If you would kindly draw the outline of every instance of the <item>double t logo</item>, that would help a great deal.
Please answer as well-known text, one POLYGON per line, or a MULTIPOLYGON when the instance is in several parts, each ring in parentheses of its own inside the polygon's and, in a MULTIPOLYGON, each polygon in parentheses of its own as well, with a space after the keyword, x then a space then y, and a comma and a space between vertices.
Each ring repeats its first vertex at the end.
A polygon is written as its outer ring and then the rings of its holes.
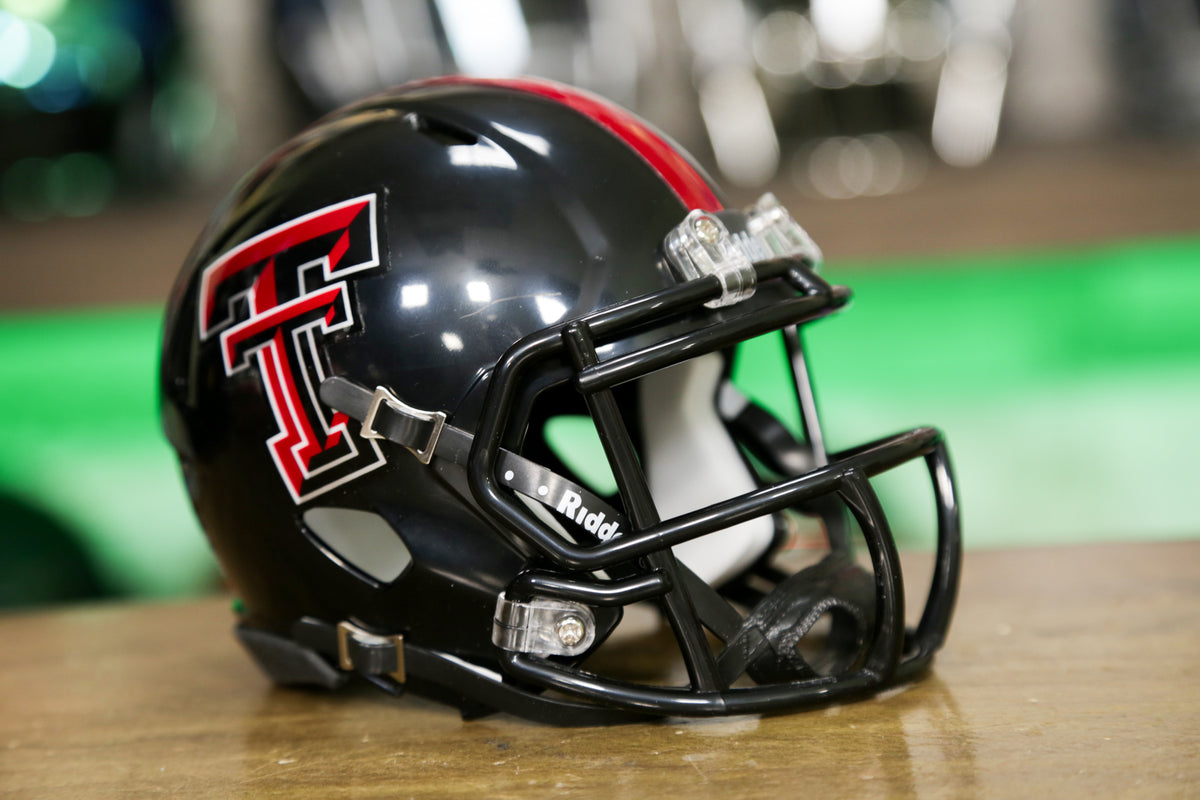
POLYGON ((382 465, 385 460, 377 444, 352 432, 343 413, 331 413, 319 403, 317 391, 325 375, 318 347, 319 336, 352 326, 355 322, 346 277, 379 267, 376 196, 372 194, 332 205, 263 232, 219 257, 202 274, 199 298, 199 335, 202 342, 218 335, 225 374, 231 376, 249 367, 254 358, 279 430, 266 444, 292 499, 299 504, 382 465))

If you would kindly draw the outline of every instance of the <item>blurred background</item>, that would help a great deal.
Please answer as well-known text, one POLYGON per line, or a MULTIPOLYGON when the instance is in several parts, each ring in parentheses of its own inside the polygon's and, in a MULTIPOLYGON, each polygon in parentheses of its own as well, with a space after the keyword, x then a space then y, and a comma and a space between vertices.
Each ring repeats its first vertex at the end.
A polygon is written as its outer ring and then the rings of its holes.
MULTIPOLYGON (((959 473, 969 546, 985 547, 1200 535, 1196 458, 1200 443, 1200 4, 1197 0, 330 0, 0 0, 0 608, 100 597, 170 597, 206 591, 219 582, 157 424, 155 373, 162 304, 178 269, 215 203, 243 171, 315 117, 361 95, 411 79, 456 72, 482 76, 541 75, 589 89, 637 111, 694 153, 740 205, 771 189, 826 251, 826 277, 855 289, 853 308, 811 330, 812 364, 829 440, 836 449, 918 424, 935 423, 947 431, 959 473)), ((901 478, 879 488, 901 509, 895 525, 903 543, 928 515, 901 478)))

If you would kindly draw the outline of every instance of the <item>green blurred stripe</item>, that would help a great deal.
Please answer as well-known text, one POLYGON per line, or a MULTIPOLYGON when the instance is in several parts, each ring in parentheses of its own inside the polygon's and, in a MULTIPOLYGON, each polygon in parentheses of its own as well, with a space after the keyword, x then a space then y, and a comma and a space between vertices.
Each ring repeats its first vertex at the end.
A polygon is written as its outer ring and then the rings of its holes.
POLYGON ((157 424, 155 381, 162 312, 160 308, 135 308, 0 316, 0 418, 4 419, 0 442, 15 428, 32 428, 51 436, 63 436, 99 428, 147 432, 157 424))
POLYGON ((814 339, 838 352, 868 354, 875 377, 905 380, 917 372, 932 380, 950 380, 963 390, 995 387, 997 382, 1032 383, 1134 366, 1195 364, 1200 354, 1200 240, 1190 238, 1028 254, 898 261, 882 265, 831 266, 827 279, 848 284, 855 292, 853 324, 840 320, 815 326, 814 339), (943 369, 952 364, 952 376, 943 369))
MULTIPOLYGON (((1200 507, 1191 500, 1197 479, 1194 455, 1200 448, 1200 238, 1192 237, 1039 252, 829 265, 825 277, 855 291, 851 308, 809 327, 806 338, 828 438, 835 449, 914 425, 936 423, 947 430, 961 479, 968 540, 972 545, 1200 535, 1200 507)), ((213 570, 180 485, 176 467, 158 428, 155 380, 161 317, 159 306, 0 316, 0 490, 48 512, 74 530, 99 559, 111 580, 130 592, 170 595, 207 584, 213 570)), ((796 424, 779 340, 767 338, 744 346, 734 372, 739 384, 796 424)), ((900 506, 898 527, 925 519, 906 486, 880 489, 900 506)))

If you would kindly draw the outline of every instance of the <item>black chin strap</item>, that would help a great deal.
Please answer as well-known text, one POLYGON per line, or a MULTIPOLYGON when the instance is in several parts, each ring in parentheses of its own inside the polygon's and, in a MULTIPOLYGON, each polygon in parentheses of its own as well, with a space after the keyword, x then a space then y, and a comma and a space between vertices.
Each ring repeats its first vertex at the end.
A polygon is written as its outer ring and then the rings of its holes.
MULTIPOLYGON (((794 477, 814 469, 817 465, 811 447, 795 438, 783 423, 770 412, 741 393, 729 380, 721 386, 718 406, 720 414, 734 440, 743 446, 769 469, 783 476, 794 477)), ((808 501, 802 510, 821 517, 831 551, 848 553, 852 551, 843 505, 835 497, 823 496, 808 501)))
POLYGON ((863 656, 874 622, 874 582, 871 574, 844 556, 833 552, 819 562, 796 573, 785 580, 752 610, 732 637, 718 660, 722 677, 731 682, 745 672, 758 683, 774 683, 842 674, 856 667, 863 656), (829 621, 829 629, 818 634, 813 628, 825 616, 829 621), (811 648, 799 646, 812 634, 811 648))

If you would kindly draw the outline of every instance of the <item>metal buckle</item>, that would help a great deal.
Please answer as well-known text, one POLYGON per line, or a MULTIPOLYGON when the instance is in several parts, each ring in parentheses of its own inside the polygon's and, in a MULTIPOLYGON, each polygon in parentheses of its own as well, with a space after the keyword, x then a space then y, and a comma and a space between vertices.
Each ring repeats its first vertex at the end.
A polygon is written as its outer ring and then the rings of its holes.
POLYGON ((339 665, 342 670, 349 671, 356 669, 350 652, 349 643, 351 639, 365 646, 393 646, 396 655, 397 669, 387 674, 400 683, 406 683, 406 674, 402 635, 394 635, 382 636, 370 633, 346 621, 340 621, 337 626, 337 644, 339 665))
POLYGON ((425 445, 419 448, 409 445, 403 445, 415 455, 421 463, 429 465, 447 418, 444 412, 429 412, 407 405, 386 387, 377 386, 367 411, 363 419, 360 433, 363 438, 381 440, 389 438, 375 430, 375 421, 381 404, 385 403, 396 412, 419 420, 433 423, 433 429, 429 438, 425 445))

